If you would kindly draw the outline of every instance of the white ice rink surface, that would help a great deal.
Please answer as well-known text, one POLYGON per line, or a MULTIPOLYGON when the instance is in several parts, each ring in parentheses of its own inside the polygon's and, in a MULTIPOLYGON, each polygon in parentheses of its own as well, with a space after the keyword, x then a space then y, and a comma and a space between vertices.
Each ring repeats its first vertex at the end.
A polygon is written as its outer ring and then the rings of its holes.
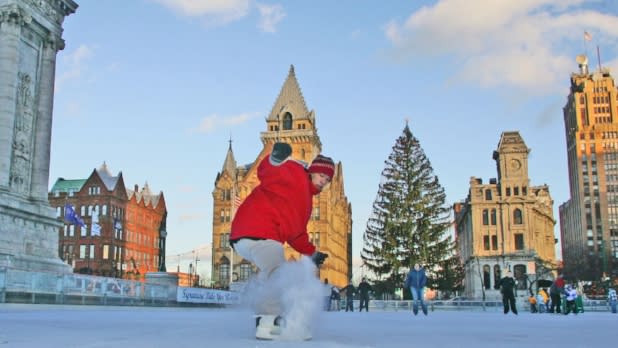
POLYGON ((0 347, 85 347, 149 348, 156 347, 221 347, 225 348, 250 347, 330 347, 334 348, 363 347, 494 347, 610 347, 618 345, 618 315, 607 312, 593 312, 574 315, 541 314, 521 313, 517 316, 493 311, 484 312, 448 311, 430 312, 428 316, 415 316, 408 312, 320 312, 311 341, 259 341, 255 339, 254 320, 250 312, 240 309, 187 308, 70 306, 44 305, 0 304, 0 347))

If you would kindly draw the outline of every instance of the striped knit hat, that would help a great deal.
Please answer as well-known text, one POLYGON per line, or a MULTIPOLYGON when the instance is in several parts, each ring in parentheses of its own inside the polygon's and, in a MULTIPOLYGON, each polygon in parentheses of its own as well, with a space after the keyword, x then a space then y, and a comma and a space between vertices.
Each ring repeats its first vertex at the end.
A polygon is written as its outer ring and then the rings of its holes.
POLYGON ((335 166, 333 160, 329 157, 318 155, 312 162, 308 169, 308 173, 320 173, 324 174, 328 176, 332 179, 333 178, 335 166))

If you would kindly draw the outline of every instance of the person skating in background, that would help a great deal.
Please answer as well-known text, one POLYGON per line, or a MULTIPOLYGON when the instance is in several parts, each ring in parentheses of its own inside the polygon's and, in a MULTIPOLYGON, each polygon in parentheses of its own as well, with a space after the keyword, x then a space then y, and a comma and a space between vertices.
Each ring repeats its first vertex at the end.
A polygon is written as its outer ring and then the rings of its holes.
POLYGON ((352 283, 352 281, 350 278, 350 282, 348 285, 341 289, 342 292, 345 292, 346 298, 346 307, 345 311, 347 312, 349 311, 353 312, 353 306, 354 294, 355 296, 357 290, 356 289, 352 283))
POLYGON ((612 288, 610 288, 609 287, 607 300, 610 307, 612 313, 617 313, 617 306, 618 298, 616 290, 612 288))
POLYGON ((427 307, 424 301, 424 287, 426 286, 427 280, 426 274, 424 268, 421 267, 419 263, 416 263, 413 268, 409 272, 404 283, 404 287, 410 289, 413 301, 413 311, 414 315, 418 315, 418 308, 419 302, 423 312, 426 316, 428 314, 427 307))
POLYGON ((570 284, 565 287, 566 302, 564 315, 568 315, 571 311, 575 314, 577 314, 576 302, 575 302, 577 298, 577 291, 575 287, 570 284))
POLYGON ((534 294, 531 289, 530 293, 530 297, 529 295, 528 300, 530 305, 530 309, 531 313, 536 313, 538 312, 538 308, 537 304, 538 302, 534 294))
POLYGON ((363 277, 361 282, 358 286, 358 291, 360 295, 360 302, 359 311, 362 312, 363 308, 364 307, 367 313, 368 312, 369 298, 369 293, 372 289, 371 285, 367 282, 367 278, 363 277))
POLYGON ((340 304, 340 298, 341 298, 339 289, 335 286, 331 286, 330 302, 331 300, 330 309, 332 311, 339 311, 340 307, 339 302, 340 304))
POLYGON ((537 301, 537 305, 539 313, 545 313, 547 310, 547 303, 549 299, 549 296, 546 291, 542 288, 540 288, 538 292, 536 297, 537 301))
POLYGON ((551 313, 561 313, 561 297, 564 292, 564 284, 565 286, 564 280, 562 274, 559 274, 557 278, 550 287, 550 291, 551 305, 549 311, 551 313))
POLYGON ((237 210, 231 226, 230 244, 241 257, 255 264, 259 270, 258 277, 259 287, 255 289, 254 309, 256 313, 257 338, 271 339, 280 332, 281 319, 279 315, 283 313, 281 293, 286 289, 269 289, 275 287, 273 274, 286 262, 284 255, 284 242, 303 255, 310 257, 318 267, 323 263, 328 255, 317 250, 314 244, 310 243, 307 231, 307 224, 311 215, 313 196, 321 192, 330 182, 334 174, 335 166, 333 160, 319 154, 307 169, 303 163, 289 158, 293 150, 289 144, 279 142, 274 144, 272 152, 260 161, 257 170, 257 175, 260 183, 246 198, 237 210), (259 291, 267 288, 270 291, 259 291))
POLYGON ((512 274, 510 271, 506 271, 505 276, 500 279, 499 283, 500 291, 502 295, 502 299, 504 308, 504 314, 506 314, 510 311, 517 315, 518 313, 514 294, 514 290, 516 283, 512 276, 512 274))

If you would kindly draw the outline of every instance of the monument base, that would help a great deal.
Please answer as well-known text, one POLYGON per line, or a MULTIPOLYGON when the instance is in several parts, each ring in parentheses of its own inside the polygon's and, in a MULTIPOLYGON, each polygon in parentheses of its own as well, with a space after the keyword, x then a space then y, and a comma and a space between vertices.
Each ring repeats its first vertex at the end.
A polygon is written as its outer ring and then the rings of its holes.
POLYGON ((4 267, 29 271, 65 273, 71 273, 72 269, 70 265, 64 263, 59 257, 59 232, 64 223, 56 218, 54 209, 46 202, 30 201, 9 192, 0 192, 0 267, 4 267))

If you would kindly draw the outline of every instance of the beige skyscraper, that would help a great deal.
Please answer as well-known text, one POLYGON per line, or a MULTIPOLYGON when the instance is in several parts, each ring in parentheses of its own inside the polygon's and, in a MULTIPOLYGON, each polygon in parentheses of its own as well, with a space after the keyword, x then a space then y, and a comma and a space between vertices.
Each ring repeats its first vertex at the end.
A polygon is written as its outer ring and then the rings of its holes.
POLYGON ((562 252, 565 273, 578 279, 597 280, 605 273, 614 277, 618 276, 618 105, 618 96, 615 82, 608 69, 599 67, 595 72, 589 72, 588 57, 581 55, 576 58, 580 70, 571 75, 570 92, 563 110, 566 140, 570 190, 570 199, 559 207, 562 252))

